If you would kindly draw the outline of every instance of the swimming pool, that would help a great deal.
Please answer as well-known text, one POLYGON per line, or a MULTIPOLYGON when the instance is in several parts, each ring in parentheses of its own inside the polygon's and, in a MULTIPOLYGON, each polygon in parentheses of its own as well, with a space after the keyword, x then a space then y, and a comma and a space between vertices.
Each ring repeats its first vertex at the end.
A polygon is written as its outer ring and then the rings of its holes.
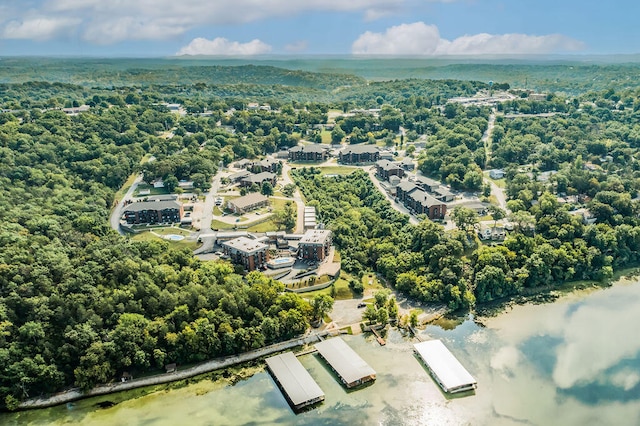
POLYGON ((292 266, 295 262, 295 258, 289 257, 283 257, 279 258, 273 259, 268 262, 267 261, 267 266, 273 269, 283 268, 285 267, 292 266))
POLYGON ((172 234, 168 234, 170 235, 166 235, 165 238, 172 241, 180 241, 184 239, 185 237, 180 235, 172 234))

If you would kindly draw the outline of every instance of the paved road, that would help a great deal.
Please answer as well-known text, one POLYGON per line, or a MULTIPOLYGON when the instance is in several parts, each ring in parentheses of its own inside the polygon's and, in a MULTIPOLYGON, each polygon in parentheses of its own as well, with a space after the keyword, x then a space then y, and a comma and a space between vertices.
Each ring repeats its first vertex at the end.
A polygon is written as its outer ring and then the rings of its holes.
POLYGON ((121 230, 119 223, 122 216, 122 212, 124 205, 124 201, 132 198, 134 192, 138 185, 142 181, 143 175, 141 174, 136 177, 136 178, 131 186, 122 199, 118 201, 118 203, 113 210, 111 214, 110 221, 110 226, 115 230, 122 235, 125 235, 125 232, 121 230))
POLYGON ((409 216, 409 223, 416 225, 419 223, 419 220, 406 209, 403 205, 398 202, 390 195, 389 195, 375 175, 375 166, 364 166, 364 170, 369 174, 370 179, 379 191, 384 194, 387 199, 391 204, 392 207, 399 212, 405 214, 409 216))
MULTIPOLYGON (((302 199, 301 194, 297 187, 293 195, 293 199, 297 206, 297 217, 295 233, 300 234, 304 232, 304 211, 305 205, 302 199)), ((289 173, 292 167, 284 160, 282 170, 282 182, 283 186, 290 184, 294 184, 289 173)))
POLYGON ((212 178, 212 182, 210 190, 206 194, 202 212, 201 213, 199 227, 201 232, 211 233, 211 223, 213 219, 213 209, 215 205, 215 199, 217 195, 221 182, 221 178, 223 174, 226 176, 227 174, 219 172, 212 178))
MULTIPOLYGON (((492 181, 490 179, 484 178, 484 182, 490 184, 491 188, 491 194, 495 197, 497 201, 499 206, 505 211, 508 216, 511 212, 507 209, 505 190, 497 185, 492 181)), ((488 121, 488 126, 482 138, 482 142, 484 143, 486 151, 487 159, 488 164, 492 154, 491 150, 491 146, 488 142, 492 134, 495 123, 496 114, 494 109, 492 111, 488 121)))

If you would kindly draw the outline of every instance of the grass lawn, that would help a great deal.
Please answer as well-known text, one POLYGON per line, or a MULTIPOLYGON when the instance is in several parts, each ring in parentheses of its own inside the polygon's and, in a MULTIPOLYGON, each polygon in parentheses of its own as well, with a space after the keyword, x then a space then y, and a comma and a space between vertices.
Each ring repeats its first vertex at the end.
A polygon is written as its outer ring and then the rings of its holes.
POLYGON ((171 193, 166 189, 164 188, 155 188, 152 186, 144 183, 140 183, 142 184, 139 184, 134 192, 133 196, 136 197, 140 197, 160 195, 166 195, 171 193), (149 189, 150 193, 146 195, 139 195, 140 191, 149 189))
POLYGON ((362 283, 364 287, 365 290, 370 289, 383 289, 385 288, 383 284, 378 280, 377 276, 373 273, 364 273, 362 279, 362 283))
POLYGON ((124 184, 121 188, 115 195, 114 199, 120 201, 124 196, 129 189, 133 184, 137 176, 135 173, 130 175, 124 184))
MULTIPOLYGON (((353 299, 354 295, 351 290, 348 286, 348 280, 344 280, 341 276, 334 284, 335 290, 334 300, 344 300, 353 299)), ((309 300, 313 298, 318 295, 322 294, 331 295, 332 288, 330 287, 325 289, 299 294, 304 298, 309 300)))
POLYGON ((321 133, 322 143, 330 144, 332 142, 331 131, 326 130, 322 130, 321 133))
POLYGON ((152 230, 156 233, 162 235, 181 235, 187 237, 191 235, 191 233, 189 230, 177 227, 165 227, 163 228, 159 228, 152 230))
POLYGON ((358 169, 356 167, 334 166, 328 166, 326 167, 319 167, 320 172, 321 170, 321 175, 346 175, 350 174, 356 170, 358 169))
POLYGON ((491 182, 495 184, 500 188, 506 188, 506 179, 493 179, 489 177, 489 172, 487 171, 483 173, 485 178, 491 182))
MULTIPOLYGON (((247 231, 252 232, 268 232, 275 231, 279 230, 277 225, 274 221, 274 215, 271 215, 267 221, 257 224, 248 228, 247 231)), ((292 202, 294 207, 294 216, 297 220, 297 207, 293 201, 287 200, 278 199, 270 198, 270 206, 273 212, 279 211, 284 209, 287 202, 292 202)), ((261 209, 260 212, 267 212, 267 209, 261 209)))
POLYGON ((228 230, 233 229, 234 225, 235 224, 231 224, 213 219, 211 223, 211 228, 213 229, 228 230))
MULTIPOLYGON (((186 239, 181 241, 176 241, 166 240, 159 237, 155 235, 150 232, 145 232, 138 234, 134 235, 131 239, 135 241, 155 241, 160 240, 164 241, 168 243, 170 247, 177 248, 187 248, 190 250, 194 250, 201 246, 201 243, 194 241, 187 241, 186 239)), ((159 228, 154 230, 154 232, 159 233, 174 234, 178 234, 178 232, 173 232, 174 230, 179 231, 174 228, 168 228, 168 231, 159 228)), ((185 233, 187 231, 181 230, 185 233)))
POLYGON ((266 232, 277 231, 278 229, 277 225, 270 219, 266 221, 252 226, 246 229, 249 232, 256 232, 261 233, 266 232))

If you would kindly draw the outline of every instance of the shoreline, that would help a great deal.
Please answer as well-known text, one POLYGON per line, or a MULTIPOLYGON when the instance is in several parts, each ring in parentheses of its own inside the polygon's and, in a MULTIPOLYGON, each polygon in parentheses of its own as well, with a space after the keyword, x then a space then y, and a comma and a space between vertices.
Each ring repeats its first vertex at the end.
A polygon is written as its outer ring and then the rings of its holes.
POLYGON ((16 411, 30 410, 51 407, 87 398, 136 389, 143 387, 164 384, 186 379, 258 359, 274 353, 309 344, 317 341, 321 341, 323 337, 329 335, 330 331, 327 330, 263 347, 249 352, 215 359, 172 373, 165 373, 128 381, 99 385, 87 391, 83 391, 78 388, 71 389, 51 395, 43 397, 32 398, 21 402, 16 411))

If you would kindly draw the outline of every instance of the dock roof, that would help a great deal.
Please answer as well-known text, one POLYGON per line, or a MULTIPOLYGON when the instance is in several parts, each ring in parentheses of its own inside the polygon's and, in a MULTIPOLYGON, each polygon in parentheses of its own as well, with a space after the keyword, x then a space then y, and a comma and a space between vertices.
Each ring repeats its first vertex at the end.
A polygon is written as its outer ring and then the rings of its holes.
POLYGON ((324 399, 324 393, 308 372, 292 352, 287 352, 266 359, 265 361, 268 367, 295 408, 310 402, 324 399))
POLYGON ((432 340, 414 344, 414 348, 422 359, 426 364, 442 387, 445 392, 453 392, 475 388, 477 382, 452 353, 447 348, 440 340, 432 340))
POLYGON ((376 373, 346 342, 339 337, 335 337, 318 343, 314 345, 320 354, 331 366, 346 383, 347 385, 368 377, 375 377, 376 373))

